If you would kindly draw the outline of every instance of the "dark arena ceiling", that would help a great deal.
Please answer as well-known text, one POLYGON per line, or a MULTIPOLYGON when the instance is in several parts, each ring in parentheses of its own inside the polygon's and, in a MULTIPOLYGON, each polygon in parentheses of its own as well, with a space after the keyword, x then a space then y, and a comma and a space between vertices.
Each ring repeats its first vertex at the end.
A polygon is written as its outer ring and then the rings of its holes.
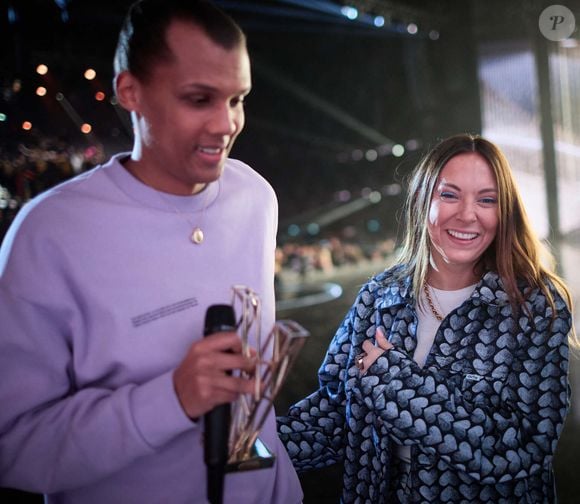
MULTIPOLYGON (((381 171, 361 156, 370 150, 400 144, 417 149, 441 136, 459 131, 481 131, 481 119, 477 59, 481 41, 527 43, 537 34, 538 13, 551 2, 536 0, 398 0, 215 0, 246 30, 253 69, 253 90, 248 100, 246 129, 237 142, 232 155, 244 159, 266 175, 276 187, 285 187, 280 197, 284 211, 292 211, 292 201, 300 201, 314 172, 327 191, 391 182, 414 163, 413 148, 404 158, 382 157, 381 171), (292 173, 293 186, 288 184, 288 173, 292 173)), ((41 133, 55 135, 69 143, 101 143, 109 153, 131 145, 131 126, 124 112, 114 104, 112 60, 119 29, 130 0, 5 0, 0 3, 0 115, 8 118, 0 124, 0 138, 10 145, 20 140, 22 121, 30 121, 41 133), (78 128, 80 121, 92 123, 92 135, 83 135, 78 128), (89 82, 83 77, 87 67, 96 70, 96 78, 89 82), (47 65, 48 73, 41 77, 35 70, 40 63, 47 65), (48 92, 40 98, 34 91, 42 85, 48 92), (103 92, 104 100, 96 102, 96 92, 103 92)), ((580 20, 580 0, 566 2, 580 20)))

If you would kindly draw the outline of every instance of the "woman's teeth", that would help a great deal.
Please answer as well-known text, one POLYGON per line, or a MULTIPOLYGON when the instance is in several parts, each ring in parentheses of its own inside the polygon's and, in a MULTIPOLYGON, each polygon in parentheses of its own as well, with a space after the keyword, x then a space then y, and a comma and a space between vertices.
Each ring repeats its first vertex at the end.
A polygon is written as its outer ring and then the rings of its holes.
POLYGON ((470 240, 475 239, 478 235, 478 233, 467 233, 449 230, 447 230, 448 234, 456 238, 464 240, 470 240))

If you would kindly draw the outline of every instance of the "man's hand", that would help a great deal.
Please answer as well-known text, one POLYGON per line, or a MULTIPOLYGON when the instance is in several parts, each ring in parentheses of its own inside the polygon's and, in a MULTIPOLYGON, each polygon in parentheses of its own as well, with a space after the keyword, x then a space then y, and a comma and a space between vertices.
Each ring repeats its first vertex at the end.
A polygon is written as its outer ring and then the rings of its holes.
POLYGON ((242 370, 252 373, 256 364, 255 360, 242 355, 242 343, 236 332, 218 332, 205 337, 191 345, 186 356, 174 372, 173 381, 176 393, 182 407, 188 416, 193 419, 197 418, 212 410, 216 406, 234 401, 243 393, 254 393, 255 381, 228 375, 234 370, 242 370))

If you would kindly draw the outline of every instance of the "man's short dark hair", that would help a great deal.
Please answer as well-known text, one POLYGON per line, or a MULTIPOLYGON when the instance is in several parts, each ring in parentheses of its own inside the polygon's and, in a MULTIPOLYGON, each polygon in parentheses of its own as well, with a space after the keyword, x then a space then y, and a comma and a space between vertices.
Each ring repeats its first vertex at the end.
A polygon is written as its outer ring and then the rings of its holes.
POLYGON ((191 23, 202 29, 212 41, 226 49, 232 49, 241 45, 245 45, 245 36, 241 29, 231 17, 208 0, 138 0, 130 7, 121 29, 115 55, 114 64, 115 75, 127 70, 140 80, 146 81, 150 74, 152 66, 161 61, 171 60, 172 56, 166 40, 167 28, 172 21, 177 20, 191 23))

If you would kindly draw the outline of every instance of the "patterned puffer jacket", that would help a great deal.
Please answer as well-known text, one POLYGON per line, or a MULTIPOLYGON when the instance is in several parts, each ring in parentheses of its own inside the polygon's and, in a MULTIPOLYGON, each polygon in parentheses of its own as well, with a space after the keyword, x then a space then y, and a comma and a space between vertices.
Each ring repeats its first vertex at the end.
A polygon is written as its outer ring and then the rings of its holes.
POLYGON ((442 320, 424 368, 420 368, 411 357, 416 346, 417 317, 410 279, 395 281, 392 268, 376 276, 363 287, 332 341, 319 372, 320 389, 291 407, 287 416, 278 418, 280 436, 299 472, 340 463, 344 464, 342 503, 550 503, 556 501, 552 462, 569 404, 567 336, 571 327, 571 315, 562 298, 554 291, 557 313, 552 323, 552 309, 540 290, 528 293, 526 305, 531 316, 524 311, 514 315, 498 274, 486 272, 469 299, 442 320), (378 326, 395 347, 382 354, 362 377, 353 358, 361 352, 363 340, 373 340, 378 326), (411 469, 398 478, 394 476, 396 444, 411 445, 411 469))

